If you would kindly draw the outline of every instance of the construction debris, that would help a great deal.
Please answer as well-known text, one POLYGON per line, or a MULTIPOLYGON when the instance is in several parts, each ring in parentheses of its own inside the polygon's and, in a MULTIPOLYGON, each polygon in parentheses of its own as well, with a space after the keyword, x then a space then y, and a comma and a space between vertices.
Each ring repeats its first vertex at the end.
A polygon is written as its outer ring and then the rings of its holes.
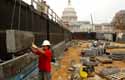
MULTIPOLYGON (((61 76, 63 80, 80 80, 84 79, 80 76, 80 66, 84 66, 86 67, 82 68, 83 72, 85 71, 87 73, 87 77, 86 80, 123 80, 125 76, 125 69, 121 69, 123 70, 120 69, 125 67, 124 57, 125 53, 124 54, 124 49, 121 51, 117 51, 119 50, 114 51, 114 47, 113 49, 107 49, 106 45, 107 46, 111 44, 109 42, 104 41, 105 45, 105 46, 102 47, 98 46, 94 47, 90 46, 93 41, 90 41, 86 42, 74 40, 71 44, 72 44, 65 53, 64 57, 59 61, 60 65, 61 65, 59 69, 55 72, 54 71, 52 80, 56 80, 60 79, 59 76, 61 76), (109 55, 105 55, 107 54, 105 52, 111 53, 109 55), (118 58, 122 59, 122 61, 117 61, 119 60, 118 58), (103 50, 106 49, 105 51, 103 50), (60 73, 62 74, 57 74, 60 73)), ((120 48, 121 47, 123 47, 124 45, 121 46, 119 43, 120 48)))
POLYGON ((95 58, 97 59, 97 60, 102 63, 112 63, 112 59, 108 58, 110 57, 104 56, 100 56, 95 58))
POLYGON ((114 60, 125 60, 125 52, 120 52, 122 51, 119 52, 118 50, 117 52, 113 52, 111 56, 110 57, 114 60))
POLYGON ((90 65, 96 66, 100 63, 97 61, 90 60, 90 58, 88 57, 84 57, 82 58, 81 59, 81 64, 83 65, 87 65, 85 66, 90 65))
MULTIPOLYGON (((106 79, 108 79, 108 80, 124 80, 125 79, 125 72, 124 71, 117 68, 111 68, 110 70, 111 70, 110 72, 108 70, 110 69, 107 70, 108 71, 107 73, 106 71, 102 71, 105 72, 106 75, 103 74, 103 77, 105 77, 106 79), (109 72, 109 73, 108 72, 109 72)), ((101 73, 101 72, 100 72, 101 73)))
POLYGON ((88 48, 90 49, 86 49, 85 52, 84 56, 87 57, 95 56, 99 56, 103 55, 104 51, 103 53, 103 49, 97 48, 88 48))
POLYGON ((125 79, 125 73, 121 72, 118 73, 117 73, 110 75, 106 76, 107 79, 112 80, 121 80, 125 79))
POLYGON ((101 70, 99 74, 102 76, 106 76, 111 75, 117 73, 121 72, 120 71, 120 69, 116 67, 108 67, 104 68, 102 71, 101 70))

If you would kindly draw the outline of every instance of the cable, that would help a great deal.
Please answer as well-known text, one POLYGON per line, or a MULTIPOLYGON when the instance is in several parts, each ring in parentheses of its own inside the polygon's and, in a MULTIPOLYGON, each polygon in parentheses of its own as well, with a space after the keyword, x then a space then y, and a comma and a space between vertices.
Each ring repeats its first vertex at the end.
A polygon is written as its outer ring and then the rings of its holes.
POLYGON ((11 30, 13 28, 14 18, 16 5, 16 0, 15 0, 12 13, 11 20, 11 30))
POLYGON ((19 5, 19 11, 18 22, 18 31, 20 28, 20 23, 21 19, 20 21, 21 17, 21 1, 23 0, 20 0, 19 5))

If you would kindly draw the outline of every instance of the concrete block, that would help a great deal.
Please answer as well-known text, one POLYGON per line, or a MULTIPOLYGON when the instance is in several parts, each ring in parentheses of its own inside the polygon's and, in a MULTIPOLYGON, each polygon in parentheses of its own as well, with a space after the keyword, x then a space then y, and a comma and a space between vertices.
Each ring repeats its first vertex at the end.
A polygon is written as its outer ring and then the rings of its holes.
POLYGON ((12 30, 7 30, 6 33, 6 38, 7 52, 11 53, 15 53, 20 51, 31 47, 34 36, 31 32, 24 31, 12 30))

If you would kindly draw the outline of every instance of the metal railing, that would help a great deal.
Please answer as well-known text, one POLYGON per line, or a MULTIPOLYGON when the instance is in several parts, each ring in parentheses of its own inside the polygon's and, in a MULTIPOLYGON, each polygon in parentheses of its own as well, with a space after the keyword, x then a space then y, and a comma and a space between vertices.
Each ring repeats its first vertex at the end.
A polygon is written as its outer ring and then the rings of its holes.
POLYGON ((31 0, 31 6, 35 7, 36 6, 38 7, 36 8, 39 13, 43 13, 47 15, 49 19, 50 19, 62 26, 64 28, 68 30, 70 30, 66 27, 68 26, 64 24, 62 20, 53 10, 54 9, 51 9, 49 5, 47 5, 45 1, 41 0, 41 2, 38 0, 39 1, 33 0, 31 0), (39 10, 42 9, 44 10, 39 10), (39 8, 39 9, 38 9, 38 8, 39 8))

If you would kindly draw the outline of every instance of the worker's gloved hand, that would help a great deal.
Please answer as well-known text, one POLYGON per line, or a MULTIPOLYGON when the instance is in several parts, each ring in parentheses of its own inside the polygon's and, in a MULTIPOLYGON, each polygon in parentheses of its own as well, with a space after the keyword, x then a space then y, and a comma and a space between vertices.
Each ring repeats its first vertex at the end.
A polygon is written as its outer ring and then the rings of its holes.
POLYGON ((32 42, 32 47, 31 48, 32 52, 37 52, 38 51, 38 47, 33 43, 32 42))
POLYGON ((32 44, 32 48, 38 48, 33 42, 32 44))
POLYGON ((31 47, 32 52, 36 53, 38 50, 37 48, 31 47))

